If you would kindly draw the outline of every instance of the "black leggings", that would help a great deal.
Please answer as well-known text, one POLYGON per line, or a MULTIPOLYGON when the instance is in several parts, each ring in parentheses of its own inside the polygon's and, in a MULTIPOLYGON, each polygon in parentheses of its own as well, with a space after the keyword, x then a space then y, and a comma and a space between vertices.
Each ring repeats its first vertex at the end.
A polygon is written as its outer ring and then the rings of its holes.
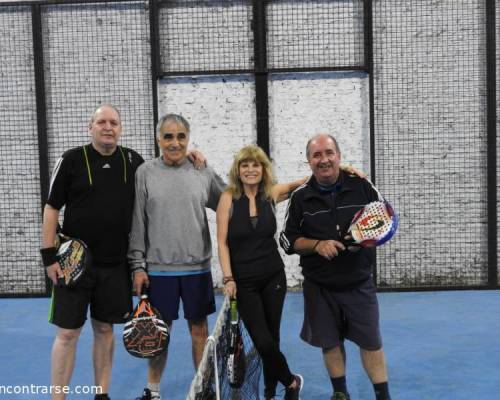
POLYGON ((286 387, 292 384, 294 377, 289 368, 286 360, 279 347, 280 337, 280 325, 283 306, 287 288, 285 272, 281 270, 274 275, 250 280, 237 281, 237 297, 239 313, 263 362, 263 368, 265 389, 266 395, 274 395, 278 380, 286 387))

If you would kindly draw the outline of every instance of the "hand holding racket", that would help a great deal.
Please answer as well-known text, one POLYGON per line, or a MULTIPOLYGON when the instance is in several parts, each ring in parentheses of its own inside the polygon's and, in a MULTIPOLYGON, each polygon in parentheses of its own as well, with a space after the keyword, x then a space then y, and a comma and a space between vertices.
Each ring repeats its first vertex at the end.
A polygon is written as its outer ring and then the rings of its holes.
POLYGON ((334 240, 318 240, 314 246, 314 249, 318 254, 327 259, 330 260, 337 256, 340 252, 346 249, 344 243, 334 240))
POLYGON ((139 302, 135 308, 131 316, 124 325, 123 336, 123 340, 125 348, 131 355, 141 358, 150 358, 158 355, 167 349, 169 342, 170 335, 168 326, 162 319, 160 314, 150 303, 147 295, 143 291, 139 302))
POLYGON ((353 246, 370 247, 379 246, 390 240, 397 230, 398 222, 398 218, 391 205, 382 197, 380 193, 370 181, 366 179, 371 184, 373 189, 377 192, 378 200, 369 203, 355 214, 348 230, 348 234, 343 244, 347 247, 353 246))
POLYGON ((229 309, 230 325, 229 356, 227 362, 227 370, 229 383, 232 388, 240 388, 243 384, 246 372, 246 363, 242 337, 240 327, 240 320, 237 308, 237 304, 236 300, 231 300, 229 309))
POLYGON ((133 272, 133 286, 135 294, 139 296, 146 291, 143 289, 149 287, 149 278, 147 273, 143 270, 140 269, 133 272))
POLYGON ((57 285, 58 283, 58 279, 63 277, 64 276, 62 271, 58 262, 56 260, 56 262, 47 267, 46 268, 46 273, 49 279, 52 281, 53 285, 57 285))

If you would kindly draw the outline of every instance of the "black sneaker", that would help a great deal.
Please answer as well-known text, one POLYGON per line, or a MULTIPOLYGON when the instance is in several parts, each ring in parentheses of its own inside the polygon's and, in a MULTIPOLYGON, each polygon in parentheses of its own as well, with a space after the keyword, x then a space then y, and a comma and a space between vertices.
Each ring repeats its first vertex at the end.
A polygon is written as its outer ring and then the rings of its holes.
POLYGON ((297 386, 294 388, 289 388, 291 387, 286 388, 285 393, 284 400, 300 400, 300 393, 302 389, 304 384, 304 380, 302 376, 298 374, 294 375, 297 386))
POLYGON ((136 400, 161 400, 161 396, 160 396, 159 392, 153 392, 149 389, 148 388, 144 388, 143 392, 141 397, 136 398, 136 400))

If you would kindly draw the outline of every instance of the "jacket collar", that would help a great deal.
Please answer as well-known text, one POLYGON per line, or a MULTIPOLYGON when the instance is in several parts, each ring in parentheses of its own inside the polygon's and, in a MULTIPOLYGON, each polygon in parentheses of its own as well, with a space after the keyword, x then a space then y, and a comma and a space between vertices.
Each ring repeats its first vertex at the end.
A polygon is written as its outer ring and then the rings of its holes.
MULTIPOLYGON (((339 177, 336 183, 337 187, 338 185, 337 193, 343 193, 354 189, 353 180, 347 173, 340 169, 339 177)), ((309 190, 306 191, 305 198, 322 197, 325 193, 320 191, 318 182, 317 181, 313 174, 308 181, 307 186, 309 190)))

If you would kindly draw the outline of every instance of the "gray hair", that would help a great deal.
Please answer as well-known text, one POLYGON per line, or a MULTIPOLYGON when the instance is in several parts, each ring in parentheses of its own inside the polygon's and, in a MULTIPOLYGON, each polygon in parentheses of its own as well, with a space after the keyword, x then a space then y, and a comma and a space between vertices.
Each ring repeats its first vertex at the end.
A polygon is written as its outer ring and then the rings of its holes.
POLYGON ((120 123, 121 121, 121 114, 117 107, 113 105, 108 103, 104 103, 104 104, 99 105, 93 112, 91 116, 90 123, 91 124, 94 122, 96 114, 101 108, 107 107, 113 109, 118 115, 120 123))
POLYGON ((157 136, 159 136, 161 131, 162 126, 166 123, 173 122, 179 125, 181 125, 186 129, 188 134, 190 131, 190 126, 188 122, 185 118, 180 115, 176 114, 173 114, 169 113, 171 114, 166 114, 162 116, 159 120, 157 124, 156 130, 157 136))
POLYGON ((309 156, 309 148, 312 141, 315 140, 320 137, 326 137, 332 140, 335 145, 337 152, 340 153, 340 149, 337 141, 332 135, 324 133, 320 133, 315 135, 311 138, 308 140, 306 147, 306 157, 308 160, 309 156))

